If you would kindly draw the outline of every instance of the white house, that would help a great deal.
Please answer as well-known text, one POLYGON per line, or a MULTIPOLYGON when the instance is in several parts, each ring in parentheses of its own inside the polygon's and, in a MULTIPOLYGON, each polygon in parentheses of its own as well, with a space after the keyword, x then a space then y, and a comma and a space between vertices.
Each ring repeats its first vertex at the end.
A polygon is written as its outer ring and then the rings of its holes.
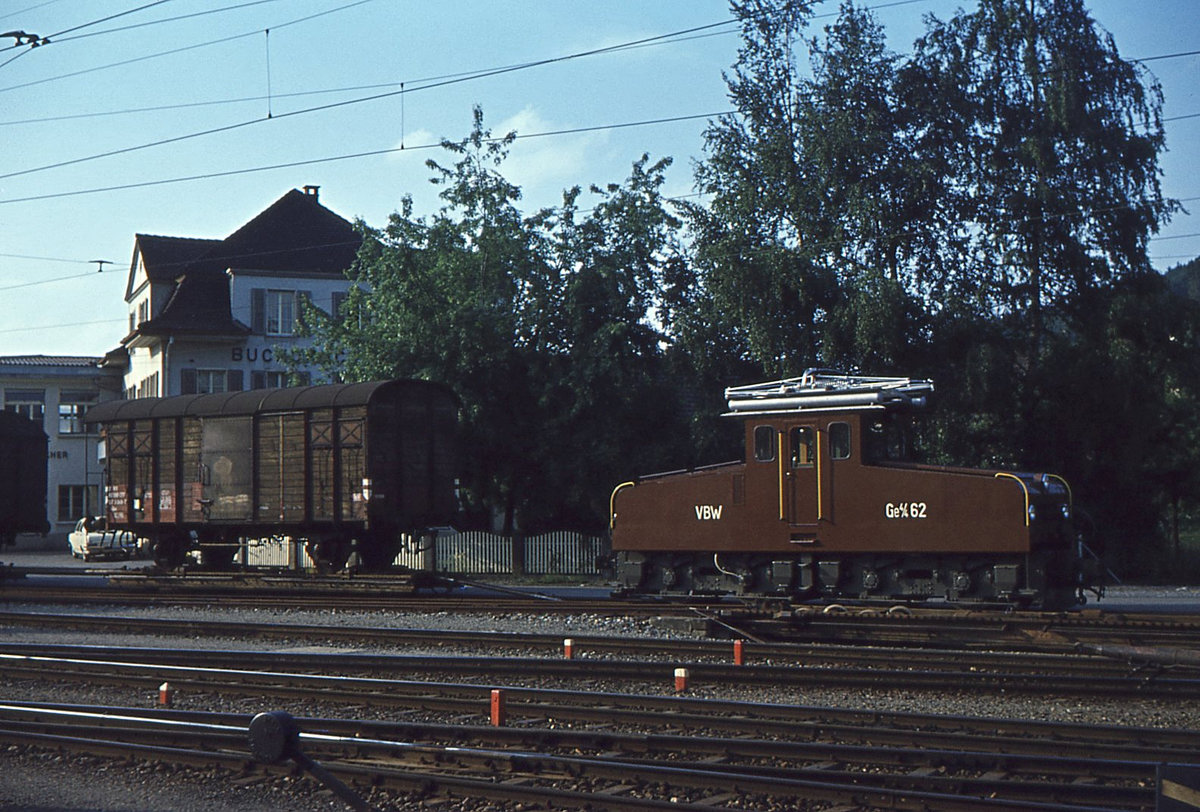
POLYGON ((328 313, 336 313, 351 284, 344 273, 353 263, 362 239, 351 223, 319 203, 318 187, 308 186, 291 191, 225 239, 197 239, 137 234, 125 298, 129 308, 129 332, 104 363, 123 369, 125 398, 231 391, 287 385, 289 377, 276 357, 277 351, 308 341, 294 336, 302 297, 328 313))

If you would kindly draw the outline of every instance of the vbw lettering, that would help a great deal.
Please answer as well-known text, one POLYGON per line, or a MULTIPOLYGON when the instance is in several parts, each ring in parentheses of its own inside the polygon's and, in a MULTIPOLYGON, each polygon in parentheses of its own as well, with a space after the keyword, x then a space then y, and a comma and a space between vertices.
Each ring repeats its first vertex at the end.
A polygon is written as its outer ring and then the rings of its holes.
POLYGON ((885 505, 885 516, 889 519, 923 519, 927 518, 927 505, 923 502, 910 502, 892 503, 890 502, 885 505))
POLYGON ((704 521, 713 521, 720 520, 723 507, 723 505, 695 505, 695 511, 697 520, 704 521))

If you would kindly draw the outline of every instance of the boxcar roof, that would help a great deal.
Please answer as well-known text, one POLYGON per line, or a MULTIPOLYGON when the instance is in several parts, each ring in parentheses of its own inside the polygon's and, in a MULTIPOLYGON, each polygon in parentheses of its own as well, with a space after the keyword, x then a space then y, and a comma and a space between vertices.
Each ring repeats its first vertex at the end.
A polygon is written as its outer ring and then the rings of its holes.
POLYGON ((14 411, 6 410, 0 410, 0 434, 6 439, 20 437, 36 437, 45 440, 46 434, 39 424, 14 411))
POLYGON ((93 423, 184 416, 238 416, 368 404, 382 390, 439 390, 453 398, 451 391, 444 385, 422 380, 388 380, 361 383, 320 385, 169 397, 109 401, 90 407, 84 422, 93 423))

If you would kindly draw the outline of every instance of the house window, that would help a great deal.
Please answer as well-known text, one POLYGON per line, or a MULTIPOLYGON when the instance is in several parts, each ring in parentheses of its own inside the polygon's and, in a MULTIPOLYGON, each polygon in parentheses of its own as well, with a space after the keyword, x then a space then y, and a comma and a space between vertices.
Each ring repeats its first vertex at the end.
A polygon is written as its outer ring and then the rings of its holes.
POLYGON ((306 372, 291 373, 284 371, 265 371, 255 370, 250 372, 251 389, 282 388, 294 385, 301 386, 310 384, 310 375, 306 372))
POLYGON ((160 395, 159 382, 159 373, 156 372, 143 379, 141 383, 137 386, 136 395, 138 398, 151 397, 156 397, 160 395))
POLYGON ((196 393, 214 393, 225 392, 227 389, 227 376, 225 370, 212 370, 198 369, 196 372, 196 393))
POLYGON ((89 406, 98 401, 98 391, 75 391, 65 390, 60 393, 58 409, 58 416, 59 420, 58 431, 60 435, 82 434, 88 432, 83 420, 89 406))
POLYGON ((143 299, 138 305, 138 323, 146 322, 150 319, 149 304, 149 299, 143 299))
POLYGON ((294 331, 295 307, 295 293, 291 291, 283 291, 267 290, 265 296, 266 334, 276 336, 291 336, 294 331))
POLYGON ((58 485, 58 503, 57 522, 73 522, 87 515, 97 507, 98 488, 94 485, 58 485))
POLYGON ((202 394, 241 391, 243 387, 243 372, 239 369, 232 370, 212 369, 182 368, 180 372, 180 394, 202 394))
POLYGON ((23 415, 40 426, 44 425, 44 390, 17 390, 11 389, 5 391, 5 409, 23 415))

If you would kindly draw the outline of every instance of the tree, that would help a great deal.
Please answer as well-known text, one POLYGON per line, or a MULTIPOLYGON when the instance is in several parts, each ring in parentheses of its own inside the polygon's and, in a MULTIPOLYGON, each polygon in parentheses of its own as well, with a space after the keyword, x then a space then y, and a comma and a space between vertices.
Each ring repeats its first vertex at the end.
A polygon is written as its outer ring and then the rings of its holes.
POLYGON ((883 33, 870 14, 845 4, 836 23, 808 41, 812 78, 803 77, 792 53, 810 11, 808 2, 735 2, 745 41, 728 85, 738 111, 716 121, 706 133, 709 156, 697 169, 697 186, 714 197, 709 207, 690 207, 704 289, 738 325, 746 354, 760 362, 769 374, 797 374, 809 365, 833 365, 855 368, 870 364, 877 372, 904 366, 922 342, 921 307, 914 294, 922 269, 911 246, 925 238, 915 222, 924 208, 911 193, 910 163, 895 90, 897 57, 886 48, 883 33))
POLYGON ((900 92, 914 119, 909 134, 916 152, 930 169, 947 175, 934 202, 937 232, 954 238, 943 243, 955 260, 936 263, 943 276, 933 281, 937 294, 975 298, 987 314, 1012 317, 1036 360, 1048 329, 1058 329, 1057 320, 1081 317, 1074 305, 1086 291, 1132 274, 1149 273, 1146 242, 1175 205, 1161 196, 1157 156, 1163 147, 1160 88, 1139 66, 1121 58, 1110 36, 1102 34, 1080 0, 982 0, 977 12, 960 12, 948 22, 932 20, 900 76, 900 92))
POLYGON ((462 400, 463 494, 469 514, 480 524, 499 518, 503 532, 552 526, 599 527, 606 516, 608 492, 619 479, 661 464, 664 452, 682 433, 670 428, 678 412, 662 367, 663 337, 652 321, 664 267, 677 260, 676 222, 659 194, 667 161, 638 160, 625 183, 591 188, 601 201, 585 216, 578 211, 579 188, 566 191, 563 205, 525 217, 519 209, 520 191, 499 171, 515 133, 493 138, 477 108, 472 133, 464 140, 442 142, 453 163, 427 162, 445 205, 431 218, 415 216, 408 198, 382 231, 363 227, 369 236, 352 271, 355 286, 339 314, 310 313, 314 347, 295 359, 318 363, 329 377, 350 380, 416 376, 448 383, 462 400))

